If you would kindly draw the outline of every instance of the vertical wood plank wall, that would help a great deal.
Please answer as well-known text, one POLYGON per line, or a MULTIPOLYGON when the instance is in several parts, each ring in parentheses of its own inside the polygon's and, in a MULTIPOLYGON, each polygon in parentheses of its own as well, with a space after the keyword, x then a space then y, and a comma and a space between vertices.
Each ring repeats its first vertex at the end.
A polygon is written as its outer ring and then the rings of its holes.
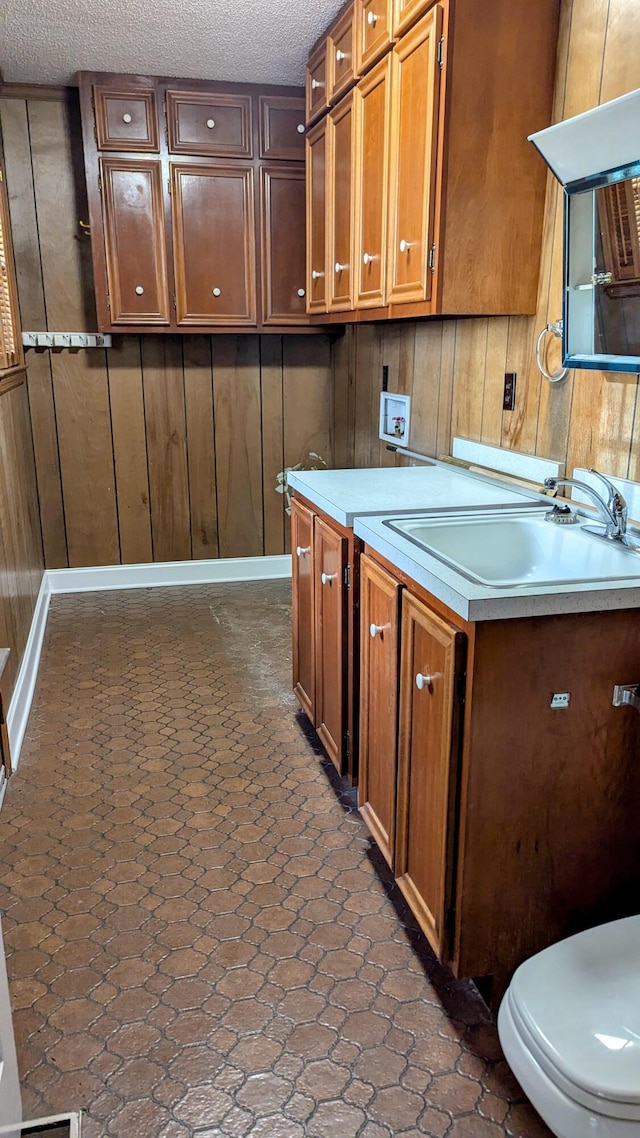
MULTIPOLYGON (((50 568, 286 553, 289 547, 283 496, 275 492, 276 474, 287 466, 307 462, 311 450, 332 464, 332 382, 329 340, 323 336, 146 336, 118 336, 109 350, 27 352, 28 386, 46 567, 50 568)), ((74 97, 66 100, 1 98, 0 105, 22 321, 25 330, 78 331, 95 330, 90 242, 78 222, 87 220, 78 105, 74 97)))
MULTIPOLYGON (((640 479, 640 421, 636 376, 586 371, 572 371, 566 381, 555 386, 542 379, 535 365, 535 341, 542 326, 561 317, 562 253, 562 197, 556 180, 549 174, 546 203, 537 316, 351 326, 332 349, 335 384, 335 424, 336 464, 346 466, 391 465, 398 461, 378 440, 378 407, 382 364, 389 364, 389 389, 412 395, 411 448, 427 454, 450 453, 451 437, 456 435, 566 461, 568 469, 592 466, 625 477, 640 479), (502 412, 504 371, 517 372, 516 406, 514 412, 502 412)), ((561 120, 640 87, 640 4, 635 0, 562 0, 553 121, 561 120)), ((553 340, 548 360, 551 369, 559 365, 559 345, 553 340)))

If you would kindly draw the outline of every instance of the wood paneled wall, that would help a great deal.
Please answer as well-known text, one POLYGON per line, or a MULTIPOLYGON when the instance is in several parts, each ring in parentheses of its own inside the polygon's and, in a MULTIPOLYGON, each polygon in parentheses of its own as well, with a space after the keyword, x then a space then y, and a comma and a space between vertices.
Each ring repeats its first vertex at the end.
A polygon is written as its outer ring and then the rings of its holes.
MULTIPOLYGON (((412 395, 411 448, 429 454, 450 453, 451 437, 456 435, 566 461, 568 469, 592 466, 622 476, 640 480, 640 414, 636 376, 575 370, 562 384, 552 385, 542 379, 535 365, 535 341, 545 324, 562 316, 562 195, 554 178, 549 174, 546 203, 537 316, 531 317, 476 319, 352 327, 333 347, 336 419, 336 457, 338 465, 390 465, 397 461, 377 440, 378 403, 382 364, 389 364, 389 388, 412 395), (517 372, 516 406, 513 412, 502 412, 504 371, 517 372)), ((640 4, 635 0, 562 0, 553 119, 557 121, 640 87, 640 4)), ((559 364, 559 345, 553 341, 548 359, 552 369, 559 364)))
MULTIPOLYGON (((332 402, 329 340, 323 336, 147 336, 119 336, 110 350, 27 352, 28 384, 46 566, 50 568, 284 553, 289 544, 282 495, 275 492, 276 474, 286 466, 306 461, 313 450, 332 463, 332 402)), ((22 321, 27 330, 79 331, 96 329, 89 240, 79 223, 87 220, 78 105, 73 95, 66 99, 0 99, 22 321)))

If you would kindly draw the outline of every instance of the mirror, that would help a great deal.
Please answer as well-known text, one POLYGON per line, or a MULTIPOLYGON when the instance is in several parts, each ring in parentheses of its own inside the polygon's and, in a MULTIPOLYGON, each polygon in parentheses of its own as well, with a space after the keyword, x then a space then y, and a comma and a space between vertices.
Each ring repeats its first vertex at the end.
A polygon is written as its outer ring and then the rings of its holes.
POLYGON ((569 367, 583 367, 614 371, 640 371, 640 164, 566 188, 565 199, 564 364, 569 367))

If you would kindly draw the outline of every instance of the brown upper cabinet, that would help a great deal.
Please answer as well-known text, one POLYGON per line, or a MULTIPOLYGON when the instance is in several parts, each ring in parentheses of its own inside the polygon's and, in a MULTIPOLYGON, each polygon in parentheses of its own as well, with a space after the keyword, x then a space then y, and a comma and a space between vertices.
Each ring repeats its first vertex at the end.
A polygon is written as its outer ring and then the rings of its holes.
MULTIPOLYGON (((560 0, 543 0, 522 10, 510 0, 483 0, 481 17, 475 0, 355 0, 354 19, 356 153, 352 211, 357 223, 351 308, 329 309, 329 322, 376 319, 444 315, 478 316, 531 314, 536 311, 546 173, 527 137, 550 123, 560 0)), ((317 217, 320 209, 311 201, 309 213, 317 217)), ((316 183, 308 180, 308 194, 313 198, 316 183)), ((329 225, 332 202, 329 193, 326 206, 329 225)), ((333 26, 348 18, 346 8, 333 26)), ((324 270, 330 275, 333 266, 328 259, 324 270)), ((330 89, 326 106, 336 101, 330 89)), ((319 101, 313 115, 323 115, 319 101)), ((331 43, 332 28, 322 44, 331 43)), ((320 45, 312 58, 319 59, 320 45)))
POLYGON ((355 0, 354 20, 355 24, 355 45, 357 74, 361 75, 385 53, 391 43, 392 21, 392 0, 355 0))
POLYGON ((260 125, 260 158, 271 160, 289 160, 304 161, 305 144, 304 100, 277 96, 260 96, 259 101, 260 125))
POLYGON ((327 98, 327 42, 324 38, 309 58, 306 71, 306 120, 309 124, 325 111, 328 105, 327 98))
POLYGON ((212 95, 205 91, 166 90, 166 108, 169 152, 177 154, 219 157, 251 158, 253 153, 252 109, 250 96, 219 93, 212 95))
POLYGON ((95 84, 93 88, 93 100, 95 119, 95 136, 98 149, 104 151, 144 151, 157 152, 159 148, 159 137, 156 93, 153 88, 139 88, 119 89, 95 84))
POLYGON ((327 260, 328 300, 328 310, 332 312, 352 309, 353 301, 355 220, 354 215, 354 197, 352 185, 355 174, 355 152, 356 134, 354 118, 354 95, 351 91, 327 117, 327 190, 329 201, 327 212, 328 238, 327 260))
POLYGON ((330 31, 327 40, 327 96, 329 104, 333 105, 352 85, 356 75, 355 68, 354 35, 355 31, 353 6, 351 3, 330 31))
POLYGON ((327 311, 327 209, 328 205, 327 184, 327 118, 323 118, 306 136, 306 173, 307 187, 306 220, 307 311, 311 313, 323 313, 327 311))
POLYGON ((304 163, 304 102, 300 88, 264 87, 80 72, 79 79, 98 326, 101 331, 146 331, 313 331, 306 313, 304 163))

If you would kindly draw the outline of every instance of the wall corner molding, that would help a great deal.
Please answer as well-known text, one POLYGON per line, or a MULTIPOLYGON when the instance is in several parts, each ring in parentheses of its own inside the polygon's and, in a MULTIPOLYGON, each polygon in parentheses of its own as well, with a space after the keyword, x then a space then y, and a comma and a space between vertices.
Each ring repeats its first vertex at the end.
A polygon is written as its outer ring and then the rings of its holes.
POLYGON ((44 571, 27 641, 7 714, 7 722, 13 769, 17 768, 36 683, 47 620, 51 593, 48 577, 48 571, 44 571))

